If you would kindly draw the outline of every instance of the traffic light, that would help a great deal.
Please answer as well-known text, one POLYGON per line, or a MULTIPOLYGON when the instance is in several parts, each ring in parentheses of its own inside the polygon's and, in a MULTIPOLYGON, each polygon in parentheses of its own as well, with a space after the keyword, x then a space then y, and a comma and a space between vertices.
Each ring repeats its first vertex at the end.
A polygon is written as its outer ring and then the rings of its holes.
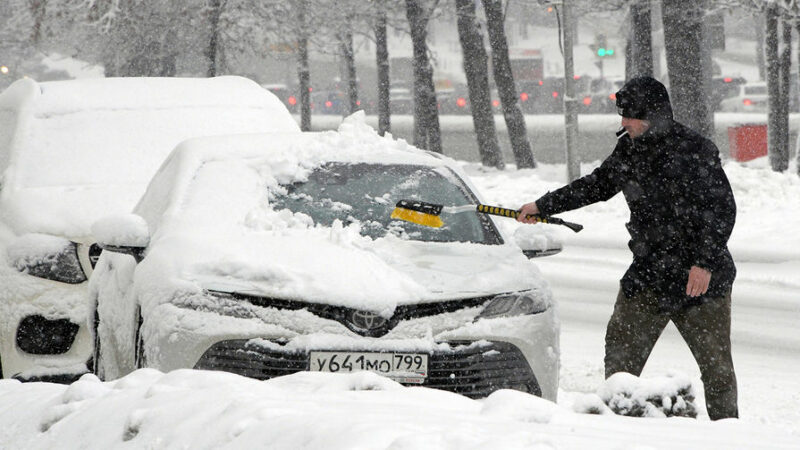
POLYGON ((613 56, 614 54, 614 49, 601 47, 597 49, 597 55, 600 57, 613 56))
POLYGON ((595 35, 595 40, 592 48, 595 52, 596 56, 601 58, 608 57, 613 57, 615 53, 614 49, 608 47, 606 36, 602 34, 595 35))

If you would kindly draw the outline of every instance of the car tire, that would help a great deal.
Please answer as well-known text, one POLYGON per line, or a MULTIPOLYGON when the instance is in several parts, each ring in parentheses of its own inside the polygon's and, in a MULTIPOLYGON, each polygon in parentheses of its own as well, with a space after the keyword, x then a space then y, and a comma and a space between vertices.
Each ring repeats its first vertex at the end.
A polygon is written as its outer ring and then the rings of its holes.
POLYGON ((135 338, 135 352, 134 357, 135 369, 139 369, 147 367, 147 363, 144 350, 144 345, 143 338, 141 332, 142 327, 143 323, 143 319, 141 313, 141 308, 137 308, 137 316, 135 338))

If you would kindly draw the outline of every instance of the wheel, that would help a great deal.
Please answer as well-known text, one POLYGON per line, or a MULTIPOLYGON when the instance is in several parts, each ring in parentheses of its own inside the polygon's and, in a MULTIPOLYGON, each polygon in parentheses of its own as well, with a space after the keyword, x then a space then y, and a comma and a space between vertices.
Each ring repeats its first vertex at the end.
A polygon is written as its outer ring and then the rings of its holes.
POLYGON ((142 327, 143 323, 143 319, 141 313, 141 308, 137 308, 137 321, 135 337, 135 353, 134 357, 135 361, 135 368, 138 369, 142 368, 147 367, 145 354, 144 349, 144 345, 143 338, 141 332, 142 327))

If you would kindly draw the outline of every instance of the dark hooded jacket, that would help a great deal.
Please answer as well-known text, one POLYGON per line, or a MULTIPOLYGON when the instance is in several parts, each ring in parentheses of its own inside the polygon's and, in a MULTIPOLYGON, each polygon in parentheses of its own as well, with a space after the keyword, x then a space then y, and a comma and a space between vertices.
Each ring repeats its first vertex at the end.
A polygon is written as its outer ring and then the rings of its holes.
POLYGON ((648 76, 630 80, 617 94, 617 105, 624 116, 649 120, 650 128, 635 140, 626 135, 620 138, 612 154, 592 173, 538 199, 536 204, 543 215, 551 215, 607 200, 622 190, 630 210, 630 220, 627 225, 630 236, 629 246, 633 254, 633 262, 621 280, 622 290, 628 298, 644 290, 651 290, 657 295, 663 312, 671 312, 726 295, 731 288, 736 271, 727 243, 735 222, 736 206, 729 182, 721 166, 718 149, 711 141, 674 120, 667 92, 662 84, 648 76), (712 274, 709 288, 705 295, 693 298, 685 295, 690 266, 696 266, 709 270, 712 274))

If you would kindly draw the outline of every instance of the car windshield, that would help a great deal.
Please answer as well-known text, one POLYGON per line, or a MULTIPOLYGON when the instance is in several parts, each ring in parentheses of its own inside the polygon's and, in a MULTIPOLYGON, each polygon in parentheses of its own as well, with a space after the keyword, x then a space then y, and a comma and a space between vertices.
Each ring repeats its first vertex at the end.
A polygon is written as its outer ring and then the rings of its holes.
POLYGON ((457 176, 450 169, 410 165, 360 164, 331 163, 314 170, 309 176, 307 181, 284 186, 286 191, 272 194, 271 202, 275 210, 288 209, 294 212, 307 214, 318 224, 329 226, 337 219, 345 223, 360 222, 362 234, 374 238, 382 237, 390 233, 405 239, 434 242, 469 242, 499 245, 502 241, 493 224, 483 216, 473 211, 451 214, 443 212, 441 216, 444 224, 441 228, 433 228, 390 218, 397 201, 404 199, 420 200, 450 206, 459 206, 477 203, 474 196, 457 176))

